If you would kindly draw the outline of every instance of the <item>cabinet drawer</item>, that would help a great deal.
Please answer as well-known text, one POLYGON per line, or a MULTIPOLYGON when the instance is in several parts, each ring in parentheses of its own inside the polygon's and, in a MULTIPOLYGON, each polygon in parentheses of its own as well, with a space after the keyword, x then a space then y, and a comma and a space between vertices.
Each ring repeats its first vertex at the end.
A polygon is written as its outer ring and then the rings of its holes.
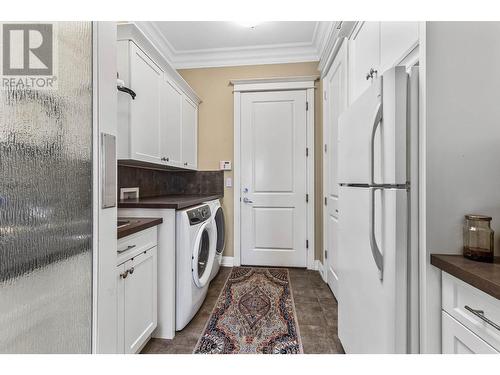
POLYGON ((447 313, 497 350, 500 351, 500 330, 493 325, 500 325, 500 300, 493 297, 462 281, 442 271, 442 307, 447 313), (494 324, 492 325, 466 308, 483 311, 482 316, 494 324))
POLYGON ((153 227, 120 239, 118 241, 117 252, 118 250, 117 256, 118 254, 117 264, 121 264, 137 254, 156 246, 157 244, 157 227, 153 227))
POLYGON ((449 315, 444 311, 442 311, 442 354, 498 354, 498 352, 486 342, 482 340, 472 332, 449 315))

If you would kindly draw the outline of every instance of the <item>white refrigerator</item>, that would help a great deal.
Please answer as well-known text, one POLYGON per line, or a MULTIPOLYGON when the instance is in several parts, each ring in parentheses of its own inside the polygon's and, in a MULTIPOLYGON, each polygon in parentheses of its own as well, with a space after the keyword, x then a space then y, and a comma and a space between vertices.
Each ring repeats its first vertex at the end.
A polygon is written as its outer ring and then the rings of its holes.
POLYGON ((339 117, 339 241, 338 268, 339 278, 338 335, 346 353, 405 353, 418 352, 418 201, 418 68, 395 67, 388 70, 374 80, 373 84, 339 117))

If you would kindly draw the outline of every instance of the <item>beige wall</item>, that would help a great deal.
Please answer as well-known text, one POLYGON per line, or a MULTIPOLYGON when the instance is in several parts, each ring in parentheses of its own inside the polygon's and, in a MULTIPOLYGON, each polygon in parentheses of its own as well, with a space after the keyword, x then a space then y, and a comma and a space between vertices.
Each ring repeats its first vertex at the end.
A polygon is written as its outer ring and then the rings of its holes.
MULTIPOLYGON (((229 83, 231 79, 260 78, 291 76, 314 75, 319 74, 316 61, 303 63, 263 65, 179 70, 179 72, 197 93, 203 101, 199 108, 198 159, 199 170, 218 170, 220 160, 233 160, 233 96, 232 87, 229 83)), ((321 176, 322 168, 321 164, 322 134, 322 111, 321 90, 316 90, 315 113, 315 132, 316 144, 315 148, 316 172, 316 208, 315 259, 322 259, 322 181, 321 176)), ((223 206, 226 214, 227 230, 227 243, 224 255, 233 256, 233 187, 224 189, 223 206)), ((233 171, 225 172, 225 177, 233 177, 233 171)))

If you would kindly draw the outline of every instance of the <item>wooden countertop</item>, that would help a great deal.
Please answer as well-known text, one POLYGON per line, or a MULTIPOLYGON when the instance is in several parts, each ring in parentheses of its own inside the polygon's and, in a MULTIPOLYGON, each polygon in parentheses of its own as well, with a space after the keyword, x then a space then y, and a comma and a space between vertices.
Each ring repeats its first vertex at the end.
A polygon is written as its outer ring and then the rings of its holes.
POLYGON ((170 195, 154 197, 149 197, 136 199, 120 200, 118 203, 118 208, 160 208, 175 209, 177 210, 200 204, 208 201, 222 198, 223 194, 213 194, 211 195, 170 195))
POLYGON ((127 221, 131 222, 127 225, 117 229, 117 238, 119 239, 141 231, 160 224, 163 222, 163 218, 129 218, 119 217, 117 221, 127 221))
POLYGON ((462 255, 431 254, 431 264, 444 271, 496 298, 500 300, 500 257, 495 257, 494 263, 487 263, 474 261, 463 257, 462 255))

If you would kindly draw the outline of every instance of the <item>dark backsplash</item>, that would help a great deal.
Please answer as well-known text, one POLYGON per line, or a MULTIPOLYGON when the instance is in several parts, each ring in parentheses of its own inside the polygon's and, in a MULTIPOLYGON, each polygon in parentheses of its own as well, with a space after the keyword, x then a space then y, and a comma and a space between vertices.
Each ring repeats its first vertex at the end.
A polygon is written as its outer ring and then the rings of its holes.
POLYGON ((118 196, 119 198, 120 188, 131 187, 139 187, 139 193, 140 197, 149 197, 167 195, 172 195, 223 194, 224 188, 224 176, 223 171, 166 171, 146 169, 136 167, 118 166, 118 196))

